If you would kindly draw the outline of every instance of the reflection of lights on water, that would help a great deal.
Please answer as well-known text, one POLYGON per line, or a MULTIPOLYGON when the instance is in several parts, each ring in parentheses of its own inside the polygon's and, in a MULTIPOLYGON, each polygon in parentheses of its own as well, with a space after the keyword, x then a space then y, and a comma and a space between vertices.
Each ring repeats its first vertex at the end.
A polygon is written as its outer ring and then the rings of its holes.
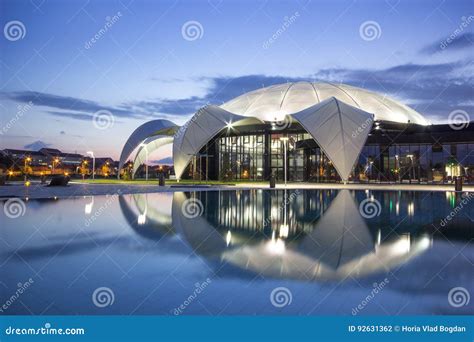
POLYGON ((226 245, 229 246, 231 242, 232 235, 230 229, 227 233, 226 238, 226 245))
POLYGON ((144 214, 140 214, 138 217, 138 221, 137 219, 139 225, 142 225, 146 223, 146 213, 142 213, 144 214))
POLYGON ((398 200, 396 203, 396 208, 395 206, 396 210, 396 215, 399 216, 399 210, 400 208, 398 200))
POLYGON ((393 247, 394 251, 400 254, 404 254, 409 252, 410 250, 411 244, 410 239, 410 235, 403 235, 400 239, 393 244, 393 247))
POLYGON ((377 245, 380 245, 381 243, 381 231, 379 228, 377 235, 377 245))
POLYGON ((94 203, 94 199, 95 198, 91 197, 91 202, 86 204, 85 207, 85 214, 91 214, 92 212, 93 207, 94 203))
POLYGON ((289 226, 287 224, 283 224, 280 226, 279 235, 282 238, 287 238, 289 233, 289 226))
POLYGON ((423 250, 429 248, 431 246, 431 242, 432 242, 430 237, 425 235, 425 236, 422 237, 418 243, 419 245, 423 250))
POLYGON ((414 216, 414 203, 412 202, 411 201, 408 205, 407 212, 408 210, 408 215, 410 216, 414 216))
POLYGON ((270 253, 275 254, 281 255, 282 254, 285 252, 285 244, 283 240, 279 238, 276 239, 272 238, 267 244, 267 248, 270 253))

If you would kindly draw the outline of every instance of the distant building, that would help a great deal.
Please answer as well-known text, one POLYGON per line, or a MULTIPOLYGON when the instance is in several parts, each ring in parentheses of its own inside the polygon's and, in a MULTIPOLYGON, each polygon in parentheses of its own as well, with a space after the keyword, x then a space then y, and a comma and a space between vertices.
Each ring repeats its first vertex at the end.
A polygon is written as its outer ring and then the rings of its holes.
MULTIPOLYGON (((92 174, 92 159, 76 153, 65 153, 57 149, 51 148, 43 148, 37 151, 14 149, 5 149, 1 151, 2 161, 0 166, 3 172, 13 175, 26 174, 37 176, 41 175, 56 174, 71 174, 69 175, 79 174, 84 176, 92 174)), ((96 175, 103 176, 115 175, 117 168, 112 158, 96 158, 96 175)))

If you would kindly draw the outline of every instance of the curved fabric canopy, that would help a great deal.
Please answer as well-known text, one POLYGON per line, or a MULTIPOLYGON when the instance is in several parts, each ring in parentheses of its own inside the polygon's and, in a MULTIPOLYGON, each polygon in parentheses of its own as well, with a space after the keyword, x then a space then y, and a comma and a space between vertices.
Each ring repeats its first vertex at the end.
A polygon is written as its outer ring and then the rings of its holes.
POLYGON ((120 174, 120 171, 132 152, 147 138, 151 136, 158 135, 165 135, 172 136, 177 131, 179 127, 171 121, 167 120, 163 120, 159 119, 150 121, 138 127, 130 136, 126 142, 122 150, 120 157, 118 174, 118 178, 120 174))
POLYGON ((309 133, 332 162, 343 181, 347 181, 352 169, 364 146, 373 124, 373 114, 364 111, 360 109, 349 105, 333 97, 318 104, 292 115, 305 129, 309 133))
POLYGON ((173 157, 175 173, 178 180, 180 179, 186 167, 194 155, 198 153, 203 146, 224 128, 234 129, 238 126, 263 123, 259 118, 247 117, 231 113, 217 106, 210 105, 202 108, 177 132, 173 144, 173 157))
POLYGON ((139 166, 146 162, 146 155, 148 155, 159 149, 161 147, 165 145, 169 144, 173 142, 173 137, 165 135, 156 135, 146 139, 139 145, 139 149, 137 152, 133 165, 132 178, 134 178, 135 174, 138 170, 139 166))
POLYGON ((350 105, 365 111, 375 114, 375 120, 405 123, 409 122, 422 125, 428 125, 429 121, 413 109, 387 96, 349 85, 324 82, 309 82, 301 81, 274 85, 245 93, 221 105, 223 109, 239 115, 259 117, 265 121, 273 121, 282 120, 285 116, 295 113, 334 97, 350 105))

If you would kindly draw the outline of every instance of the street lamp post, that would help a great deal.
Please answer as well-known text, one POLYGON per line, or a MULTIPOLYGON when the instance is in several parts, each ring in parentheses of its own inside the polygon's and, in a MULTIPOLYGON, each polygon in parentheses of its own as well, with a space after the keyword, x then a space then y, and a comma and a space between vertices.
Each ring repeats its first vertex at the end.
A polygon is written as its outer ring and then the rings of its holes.
POLYGON ((57 157, 53 159, 52 168, 52 172, 53 176, 55 172, 55 167, 57 163, 58 165, 59 161, 59 157, 58 159, 57 157))
POLYGON ((146 181, 148 181, 148 152, 146 144, 142 144, 144 143, 140 144, 141 147, 145 149, 145 167, 146 177, 146 181))
POLYGON ((282 137, 279 139, 281 140, 284 146, 284 182, 285 188, 287 185, 287 147, 288 137, 282 137))
POLYGON ((93 151, 88 151, 87 154, 90 155, 93 161, 92 168, 92 175, 94 181, 95 179, 95 157, 93 151))
POLYGON ((27 168, 28 164, 31 160, 31 157, 26 157, 24 161, 24 169, 25 177, 29 176, 28 175, 27 168))

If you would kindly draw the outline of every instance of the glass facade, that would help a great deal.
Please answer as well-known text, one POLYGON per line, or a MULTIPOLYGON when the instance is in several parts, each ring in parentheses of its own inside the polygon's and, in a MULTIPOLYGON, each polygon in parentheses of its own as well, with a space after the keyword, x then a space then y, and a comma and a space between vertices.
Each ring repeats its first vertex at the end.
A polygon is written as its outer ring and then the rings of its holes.
MULTIPOLYGON (((342 181, 332 163, 307 132, 301 129, 281 131, 274 131, 270 129, 253 134, 246 134, 231 136, 218 136, 211 145, 214 150, 207 149, 200 152, 218 156, 210 162, 205 160, 206 169, 214 170, 212 179, 229 181, 236 180, 263 181, 269 179, 270 175, 275 175, 277 181, 284 181, 284 171, 286 162, 288 181, 324 182, 337 182, 342 181)), ((368 142, 363 148, 349 180, 355 182, 404 182, 408 183, 439 182, 451 182, 455 176, 463 176, 465 182, 472 182, 474 177, 474 143, 401 143, 405 138, 402 132, 399 138, 389 144, 368 142)))
POLYGON ((379 145, 369 145, 364 147, 362 151, 353 173, 353 179, 363 181, 398 182, 449 182, 453 180, 453 177, 462 176, 467 180, 472 180, 474 164, 474 144, 460 143, 454 143, 452 144, 396 144, 386 147, 382 147, 379 145))
POLYGON ((226 137, 218 138, 219 166, 219 180, 264 180, 264 134, 257 135, 249 135, 226 137))

